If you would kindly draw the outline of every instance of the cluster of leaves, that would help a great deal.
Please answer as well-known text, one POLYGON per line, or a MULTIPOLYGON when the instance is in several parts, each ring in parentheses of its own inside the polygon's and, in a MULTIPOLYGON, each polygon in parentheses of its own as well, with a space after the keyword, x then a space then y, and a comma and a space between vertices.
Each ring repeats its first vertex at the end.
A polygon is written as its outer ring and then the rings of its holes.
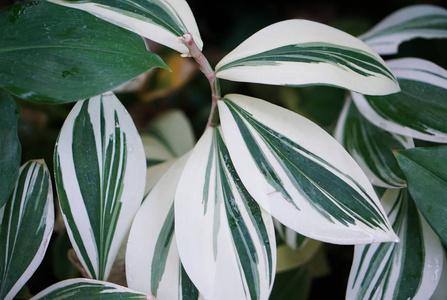
POLYGON ((54 153, 54 178, 63 219, 82 272, 91 279, 73 279, 58 283, 36 295, 35 299, 57 299, 70 297, 145 298, 153 295, 161 299, 267 299, 271 293, 277 268, 276 231, 295 251, 313 243, 310 239, 339 244, 355 244, 355 253, 346 298, 414 298, 445 297, 445 255, 442 245, 447 243, 444 215, 446 210, 444 193, 447 189, 447 146, 415 148, 413 139, 442 143, 447 141, 446 117, 447 71, 429 61, 413 58, 384 61, 379 55, 397 54, 399 43, 414 38, 447 38, 447 10, 433 6, 412 6, 398 11, 358 38, 322 24, 304 20, 288 20, 271 25, 254 34, 226 56, 212 69, 201 52, 203 45, 194 17, 186 2, 181 0, 74 1, 54 0, 49 2, 34 1, 15 5, 0 13, 0 113, 1 117, 0 262, 1 277, 0 298, 13 299, 40 264, 49 242, 54 224, 53 194, 49 170, 43 161, 30 161, 20 167, 20 144, 17 137, 18 107, 11 95, 35 102, 62 103, 77 101, 61 129, 54 153), (140 136, 129 114, 111 90, 152 68, 169 68, 158 56, 149 52, 140 36, 157 42, 195 59, 211 83, 213 107, 208 126, 196 144, 187 123, 179 123, 178 115, 170 114, 160 119, 145 136, 140 136), (237 94, 220 95, 218 78, 233 81, 292 86, 329 85, 349 90, 334 138, 305 117, 260 99, 237 94), (107 282, 123 244, 125 253, 127 288, 107 282), (380 194, 372 186, 388 189, 380 194))

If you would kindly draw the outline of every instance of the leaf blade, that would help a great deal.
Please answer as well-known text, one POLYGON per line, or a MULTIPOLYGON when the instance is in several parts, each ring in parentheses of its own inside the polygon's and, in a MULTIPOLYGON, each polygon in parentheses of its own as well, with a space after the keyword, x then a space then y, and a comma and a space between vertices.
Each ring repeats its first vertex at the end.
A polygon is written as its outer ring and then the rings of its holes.
POLYGON ((355 162, 337 142, 319 127, 306 119, 285 109, 277 107, 262 100, 240 95, 227 95, 218 105, 224 134, 234 165, 248 190, 260 205, 286 226, 308 237, 328 242, 343 244, 395 240, 395 237, 367 178, 355 162), (306 131, 296 131, 297 128, 306 128, 306 131))
POLYGON ((369 46, 382 55, 386 55, 397 54, 400 43, 417 38, 447 38, 447 10, 438 6, 430 5, 411 5, 403 8, 391 14, 376 25, 370 30, 359 37, 361 39, 366 42, 369 46))
POLYGON ((0 180, 1 184, 0 193, 0 208, 5 204, 13 189, 17 178, 20 166, 21 154, 21 145, 18 136, 18 130, 19 108, 13 98, 7 93, 1 90, 0 91, 0 180))
POLYGON ((288 20, 271 25, 254 34, 219 62, 216 68, 216 76, 223 79, 246 82, 283 85, 303 85, 316 84, 331 85, 349 89, 362 93, 379 95, 393 93, 399 91, 397 81, 379 56, 361 41, 345 33, 325 25, 305 20, 288 20))
POLYGON ((444 121, 447 114, 447 105, 444 100, 447 94, 447 70, 444 69, 428 61, 414 58, 403 58, 386 62, 396 75, 401 85, 402 91, 393 95, 381 96, 363 96, 356 93, 352 93, 353 100, 360 111, 370 122, 388 131, 403 135, 434 142, 447 142, 447 126, 444 121))
POLYGON ((97 279, 106 279, 121 243, 140 204, 143 197, 146 171, 143 146, 132 120, 124 107, 111 92, 85 101, 78 102, 67 118, 61 130, 54 156, 56 183, 64 219, 67 226, 70 239, 80 260, 91 277, 97 279))
POLYGON ((54 211, 52 190, 49 171, 43 161, 28 161, 20 169, 16 185, 12 194, 8 201, 0 210, 0 238, 1 242, 0 257, 0 298, 5 299, 12 299, 26 283, 42 261, 49 243, 54 224, 54 211))
POLYGON ((54 103, 69 102, 85 99, 103 93, 128 81, 151 68, 157 67, 168 68, 158 56, 147 51, 140 37, 92 16, 85 12, 60 6, 44 1, 15 4, 14 6, 0 13, 0 39, 1 43, 0 52, 0 87, 19 97, 33 101, 54 103))

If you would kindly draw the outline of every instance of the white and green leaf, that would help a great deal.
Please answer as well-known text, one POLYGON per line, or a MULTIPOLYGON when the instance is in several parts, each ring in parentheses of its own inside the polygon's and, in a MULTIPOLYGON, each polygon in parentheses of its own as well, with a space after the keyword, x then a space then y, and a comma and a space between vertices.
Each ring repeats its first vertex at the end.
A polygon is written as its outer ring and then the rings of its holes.
POLYGON ((130 227, 133 218, 143 198, 146 172, 145 156, 142 142, 130 116, 124 107, 111 92, 78 103, 74 106, 61 129, 54 155, 56 185, 63 215, 70 239, 78 257, 91 278, 105 280, 108 276, 114 260, 123 239, 130 227))
POLYGON ((123 287, 119 285, 108 282, 89 279, 71 279, 59 282, 47 288, 30 299, 35 300, 43 300, 48 299, 48 300, 71 299, 86 299, 109 300, 132 300, 136 299, 147 300, 156 300, 152 296, 123 287))
POLYGON ((380 243, 368 245, 355 245, 354 261, 352 266, 347 289, 347 299, 430 299, 438 284, 443 267, 444 254, 441 242, 419 212, 415 204, 406 189, 388 189, 381 199, 395 230, 401 241, 400 243, 380 243))
POLYGON ((177 185, 181 174, 189 156, 186 155, 179 159, 175 159, 175 162, 163 176, 151 191, 138 211, 133 222, 129 237, 126 255, 126 269, 127 281, 129 288, 153 295, 158 299, 199 299, 199 293, 185 272, 179 258, 174 229, 174 199, 177 185))
POLYGON ((216 76, 223 79, 238 81, 268 84, 297 86, 317 84, 341 87, 365 94, 380 95, 398 92, 399 87, 395 78, 382 59, 362 41, 348 34, 328 26, 311 21, 301 20, 287 20, 267 27, 254 34, 221 60, 216 67, 216 76))
POLYGON ((400 168, 393 154, 392 150, 411 148, 415 146, 412 138, 399 135, 384 130, 374 125, 361 115, 350 97, 348 97, 339 119, 335 133, 335 138, 340 142, 356 161, 366 174, 373 185, 388 188, 399 188, 406 187, 405 177, 400 168))
POLYGON ((341 244, 355 244, 376 242, 393 241, 397 239, 373 189, 367 177, 353 159, 340 144, 322 129, 307 119, 290 111, 262 100, 240 95, 233 94, 225 96, 218 104, 223 133, 235 168, 248 191, 259 204, 281 223, 305 236, 327 242, 341 244))
POLYGON ((353 99, 358 109, 369 121, 385 130, 402 135, 424 140, 435 142, 447 142, 447 122, 445 122, 447 113, 447 70, 444 69, 428 61, 415 58, 402 58, 389 61, 387 63, 398 79, 402 91, 395 94, 384 96, 364 96, 356 93, 352 93, 353 99))
POLYGON ((185 0, 50 0, 51 2, 66 6, 83 10, 111 23, 136 33, 144 37, 171 48, 182 53, 188 53, 189 49, 178 39, 188 32, 192 35, 200 50, 203 45, 195 19, 188 4, 185 0))
POLYGON ((54 224, 54 214, 53 193, 51 183, 50 174, 43 160, 27 162, 20 168, 16 184, 11 195, 5 204, 0 209, 0 299, 13 299, 39 266, 43 259, 50 240, 54 224))
POLYGON ((382 55, 387 55, 396 54, 401 43, 417 38, 447 38, 447 10, 441 7, 423 4, 421 5, 414 5, 403 8, 393 13, 380 22, 370 30, 359 37, 378 53, 382 55))
POLYGON ((191 280, 205 299, 268 299, 274 280, 276 264, 276 247, 272 217, 260 207, 249 194, 235 170, 219 128, 208 128, 193 150, 182 173, 176 193, 174 206, 176 239, 181 261, 191 280))

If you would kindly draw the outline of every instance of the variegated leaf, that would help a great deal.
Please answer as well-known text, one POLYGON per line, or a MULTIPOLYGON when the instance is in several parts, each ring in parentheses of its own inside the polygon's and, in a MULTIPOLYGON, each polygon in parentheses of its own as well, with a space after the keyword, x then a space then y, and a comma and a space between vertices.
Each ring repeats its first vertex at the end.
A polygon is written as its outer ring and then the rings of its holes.
POLYGON ((147 300, 155 300, 155 298, 151 296, 111 283, 103 281, 88 279, 71 279, 59 282, 47 288, 30 299, 35 300, 40 300, 79 299, 117 300, 132 300, 136 299, 147 300))
POLYGON ((356 38, 334 28, 314 22, 303 20, 288 20, 271 25, 254 34, 221 60, 216 67, 216 76, 223 79, 246 82, 283 85, 303 85, 318 84, 336 86, 348 89, 365 94, 380 95, 398 92, 399 87, 395 78, 381 58, 364 43, 356 38))
POLYGON ((385 193, 381 199, 395 230, 401 241, 400 243, 386 243, 367 245, 355 245, 354 260, 349 279, 346 299, 429 299, 436 288, 443 268, 444 253, 439 239, 426 222, 418 210, 406 189, 394 190, 389 189, 385 193))
POLYGON ((44 161, 28 161, 20 168, 18 178, 14 190, 4 206, 0 207, 0 299, 13 299, 39 266, 42 261, 49 243, 54 224, 54 212, 53 195, 49 171, 44 161))
POLYGON ((366 42, 370 47, 382 55, 389 55, 398 53, 398 46, 403 42, 417 38, 447 38, 447 10, 438 6, 428 5, 413 5, 401 9, 391 14, 366 33, 358 37, 366 42))
POLYGON ((120 245, 143 198, 146 170, 145 157, 142 143, 134 124, 124 107, 112 93, 107 93, 76 104, 67 118, 61 130, 54 156, 56 184, 65 223, 67 227, 70 239, 79 258, 91 278, 104 280, 107 278, 120 245))
POLYGON ((16 182, 20 166, 21 154, 21 146, 18 135, 19 107, 11 95, 4 91, 0 90, 0 207, 2 207, 6 202, 13 190, 16 182))
POLYGON ((445 122, 447 114, 447 71, 431 62, 415 58, 403 58, 386 62, 398 79, 402 91, 395 94, 384 96, 365 96, 355 93, 352 94, 354 102, 361 113, 371 122, 377 126, 389 131, 402 135, 424 140, 435 142, 447 142, 447 122, 445 122))
POLYGON ((427 221, 442 240, 447 246, 447 220, 446 216, 447 212, 447 154, 447 145, 435 147, 421 147, 410 149, 395 151, 396 158, 406 177, 408 184, 408 188, 415 202, 427 221))
POLYGON ((183 299, 199 299, 199 293, 188 277, 181 264, 176 244, 174 228, 174 199, 177 185, 181 174, 189 156, 185 155, 174 163, 151 191, 136 215, 131 228, 126 255, 126 269, 127 281, 129 288, 151 294, 160 300, 183 299))
POLYGON ((118 26, 122 27, 154 41, 164 45, 182 53, 188 53, 189 51, 179 38, 186 33, 190 33, 193 37, 200 50, 203 44, 193 15, 189 6, 185 0, 49 0, 58 4, 83 10, 118 26))
POLYGON ((219 128, 208 128, 193 150, 181 176, 175 197, 175 228, 177 244, 182 263, 191 280, 206 299, 268 299, 273 283, 276 264, 276 247, 272 217, 258 206, 247 191, 235 170, 219 128))
POLYGON ((412 138, 399 135, 384 130, 376 126, 371 123, 361 115, 350 97, 348 97, 339 119, 335 133, 335 138, 340 142, 356 161, 366 174, 373 185, 388 188, 399 188, 406 187, 405 177, 400 168, 393 154, 392 150, 409 148, 415 147, 412 138))
POLYGON ((307 119, 290 111, 259 99, 234 94, 228 95, 218 102, 222 128, 231 158, 242 181, 253 198, 266 210, 280 222, 303 235, 322 241, 339 244, 354 244, 389 241, 393 241, 397 239, 389 224, 385 214, 368 179, 346 150, 321 128, 307 119))

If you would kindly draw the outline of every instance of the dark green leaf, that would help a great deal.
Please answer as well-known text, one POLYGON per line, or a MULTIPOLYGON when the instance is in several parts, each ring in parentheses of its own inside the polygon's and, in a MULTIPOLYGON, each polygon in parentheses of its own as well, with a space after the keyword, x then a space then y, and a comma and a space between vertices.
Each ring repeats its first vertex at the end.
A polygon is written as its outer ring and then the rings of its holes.
POLYGON ((396 151, 395 155, 407 179, 408 188, 419 209, 433 229, 439 236, 446 245, 447 243, 447 218, 446 220, 447 211, 447 146, 438 146, 440 147, 422 148, 416 148, 396 151))
POLYGON ((18 137, 17 130, 19 114, 19 109, 16 103, 8 93, 0 90, 0 208, 5 204, 13 189, 16 181, 20 165, 21 153, 21 146, 18 137))
POLYGON ((29 3, 18 4, 0 12, 0 86, 19 97, 33 101, 57 103, 75 101, 91 97, 112 89, 126 82, 153 67, 162 67, 167 68, 158 56, 147 51, 143 41, 138 35, 101 20, 85 12, 45 2, 34 1, 29 3))

